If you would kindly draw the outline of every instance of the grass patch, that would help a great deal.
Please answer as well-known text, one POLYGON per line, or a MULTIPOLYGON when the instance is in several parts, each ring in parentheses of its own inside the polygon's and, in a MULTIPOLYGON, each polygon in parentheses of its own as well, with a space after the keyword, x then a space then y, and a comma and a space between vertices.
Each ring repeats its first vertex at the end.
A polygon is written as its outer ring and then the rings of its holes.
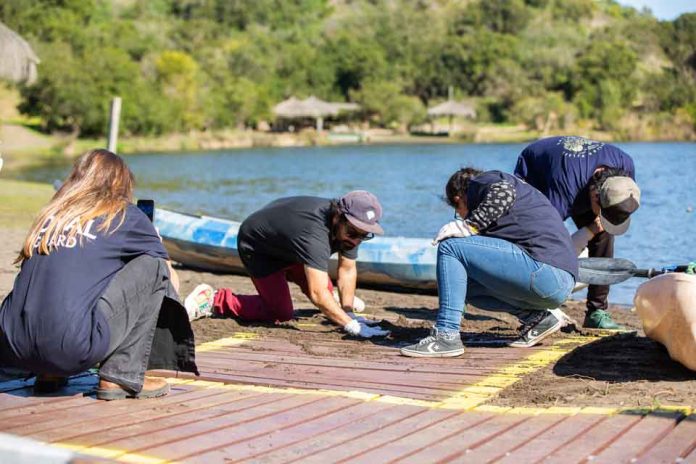
POLYGON ((52 197, 54 193, 52 186, 46 184, 17 181, 5 179, 0 179, 0 222, 3 226, 11 228, 26 229, 30 226, 34 218, 38 212, 52 197))

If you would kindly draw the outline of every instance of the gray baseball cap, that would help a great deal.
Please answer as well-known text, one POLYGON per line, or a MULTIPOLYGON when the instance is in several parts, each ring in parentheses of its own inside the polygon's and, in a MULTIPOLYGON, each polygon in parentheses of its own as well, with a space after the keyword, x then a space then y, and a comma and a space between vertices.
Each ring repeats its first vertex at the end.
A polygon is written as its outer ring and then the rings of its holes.
POLYGON ((630 215, 638 209, 640 205, 640 190, 636 183, 630 177, 622 176, 614 176, 606 179, 599 188, 600 206, 600 221, 605 231, 612 235, 620 235, 626 232, 630 224, 630 215))
POLYGON ((344 214, 347 220, 353 225, 363 231, 382 235, 385 233, 379 223, 382 216, 382 208, 377 198, 372 193, 362 190, 358 190, 347 193, 338 200, 338 207, 340 212, 344 214))

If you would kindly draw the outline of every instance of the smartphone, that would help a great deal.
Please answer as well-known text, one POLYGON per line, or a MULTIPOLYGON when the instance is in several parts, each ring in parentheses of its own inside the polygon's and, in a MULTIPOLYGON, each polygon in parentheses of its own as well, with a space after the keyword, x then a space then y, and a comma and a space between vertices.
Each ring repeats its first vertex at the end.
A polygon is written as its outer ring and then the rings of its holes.
POLYGON ((137 202, 137 206, 140 210, 144 212, 152 223, 154 219, 154 210, 155 212, 154 200, 148 199, 139 199, 137 202))

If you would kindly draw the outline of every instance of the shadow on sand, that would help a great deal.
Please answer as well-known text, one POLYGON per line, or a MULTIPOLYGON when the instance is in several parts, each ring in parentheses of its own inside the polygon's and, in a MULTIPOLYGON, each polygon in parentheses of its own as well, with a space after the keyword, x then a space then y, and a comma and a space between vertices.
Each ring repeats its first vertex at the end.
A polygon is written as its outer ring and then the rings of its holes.
POLYGON ((553 370, 555 374, 565 377, 571 377, 575 376, 616 383, 638 381, 672 381, 676 382, 692 380, 696 380, 696 373, 688 369, 677 362, 670 359, 666 349, 660 344, 648 338, 639 336, 634 333, 628 334, 619 334, 601 339, 577 348, 560 359, 556 364, 553 370))

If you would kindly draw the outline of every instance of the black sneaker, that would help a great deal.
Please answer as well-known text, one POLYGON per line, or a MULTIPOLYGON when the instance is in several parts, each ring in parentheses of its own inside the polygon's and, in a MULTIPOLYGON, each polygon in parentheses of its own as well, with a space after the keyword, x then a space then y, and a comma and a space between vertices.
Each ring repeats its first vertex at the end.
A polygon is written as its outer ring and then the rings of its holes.
POLYGON ((519 338, 510 344, 510 346, 528 348, 537 344, 547 337, 558 331, 566 324, 574 321, 559 309, 558 308, 546 310, 531 311, 529 316, 524 319, 519 338))
POLYGON ((400 351, 402 355, 412 357, 454 357, 459 356, 464 353, 464 347, 459 332, 453 333, 449 333, 439 332, 436 328, 432 328, 429 336, 422 339, 416 344, 404 347, 400 351))

